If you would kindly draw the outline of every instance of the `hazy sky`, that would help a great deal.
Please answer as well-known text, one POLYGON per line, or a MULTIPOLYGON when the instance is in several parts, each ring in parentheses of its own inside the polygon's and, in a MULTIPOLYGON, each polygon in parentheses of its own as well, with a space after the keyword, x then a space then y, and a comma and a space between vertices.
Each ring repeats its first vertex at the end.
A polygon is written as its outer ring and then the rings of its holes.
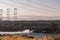
POLYGON ((13 15, 13 8, 18 8, 18 16, 60 16, 60 0, 0 0, 0 9, 3 8, 4 10, 4 17, 6 14, 6 9, 9 8, 11 9, 11 15, 13 15))

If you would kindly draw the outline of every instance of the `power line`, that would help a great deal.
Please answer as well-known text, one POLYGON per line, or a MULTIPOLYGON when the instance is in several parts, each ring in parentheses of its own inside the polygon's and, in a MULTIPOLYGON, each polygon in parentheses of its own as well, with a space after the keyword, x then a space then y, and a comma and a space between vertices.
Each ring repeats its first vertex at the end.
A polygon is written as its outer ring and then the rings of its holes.
MULTIPOLYGON (((37 9, 42 10, 44 9, 41 9, 37 8, 37 9)), ((52 11, 44 10, 50 12, 52 11)), ((22 4, 25 6, 27 5, 22 4)), ((12 3, 13 0, 11 0, 12 3)), ((32 11, 34 9, 30 10, 32 11)), ((55 12, 54 12, 52 13, 57 13, 55 12)), ((33 8, 34 8, 33 6, 32 9, 33 8)), ((8 1, 7 0, 7 2, 8 2, 8 1)), ((15 0, 15 2, 16 2, 16 1, 15 0)), ((37 7, 35 7, 35 8, 36 8, 37 7)), ((36 11, 37 11, 38 10, 36 10, 36 11)), ((9 1, 10 1, 10 0, 9 0, 9 1)))
MULTIPOLYGON (((14 6, 19 7, 26 9, 33 11, 37 11, 36 10, 30 9, 23 7, 19 6, 21 5, 16 6, 16 5, 14 6)), ((8 4, 12 6, 14 5, 12 5, 8 3, 3 2, 6 4, 8 4)), ((37 12, 39 12, 38 10, 37 12)), ((14 2, 14 4, 15 4, 15 3, 14 2)), ((24 5, 23 4, 23 6, 24 6, 24 5)))
POLYGON ((29 2, 35 3, 35 4, 47 7, 53 9, 57 11, 60 11, 60 10, 57 10, 57 9, 44 4, 41 4, 40 1, 38 3, 34 1, 33 2, 30 0, 29 2))
MULTIPOLYGON (((48 8, 56 10, 54 11, 57 12, 55 11, 60 12, 60 10, 58 10, 55 8, 50 7, 47 5, 46 5, 39 3, 38 4, 34 1, 35 2, 29 1, 30 3, 34 3, 34 4, 43 6, 48 8)), ((52 12, 53 11, 45 10, 46 11, 52 12)), ((39 8, 38 7, 38 9, 39 9, 39 8)))
MULTIPOLYGON (((19 7, 29 10, 37 12, 43 13, 45 12, 42 12, 35 10, 29 8, 21 7, 18 3, 17 6, 18 4, 17 8, 19 5, 19 7)), ((8 4, 9 4, 9 3, 5 3, 8 4)), ((14 4, 16 4, 15 2, 14 4)), ((24 4, 23 6, 25 6, 24 4)), ((10 4, 11 4, 12 3, 10 3, 10 4)), ((13 5, 12 4, 12 6, 13 6, 13 5)))
MULTIPOLYGON (((40 9, 42 8, 38 8, 36 9, 43 10, 48 12, 52 12, 48 10, 40 9)), ((25 6, 26 6, 28 5, 24 5, 24 3, 19 3, 25 6)), ((29 7, 36 8, 36 7, 29 6, 29 7)), ((55 13, 57 12, 53 12, 54 14, 55 13)), ((14 2, 16 2, 15 0, 14 2)))

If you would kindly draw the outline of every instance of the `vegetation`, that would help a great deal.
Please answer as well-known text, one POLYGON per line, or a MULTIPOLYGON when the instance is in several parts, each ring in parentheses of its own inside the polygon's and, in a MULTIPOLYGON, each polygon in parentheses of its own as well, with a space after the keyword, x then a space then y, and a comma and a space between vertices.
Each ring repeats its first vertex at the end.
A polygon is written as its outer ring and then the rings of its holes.
POLYGON ((46 27, 45 26, 41 28, 36 29, 34 32, 41 33, 41 32, 46 33, 60 33, 60 29, 58 29, 59 25, 54 23, 51 23, 50 26, 46 27))
POLYGON ((44 20, 41 24, 40 22, 42 21, 38 22, 40 21, 37 22, 33 21, 35 22, 31 21, 32 22, 26 21, 3 21, 1 22, 0 23, 0 31, 20 31, 25 29, 36 30, 33 32, 38 32, 39 34, 39 32, 52 33, 56 33, 56 32, 60 33, 60 28, 59 30, 60 25, 58 21, 58 24, 53 22, 48 21, 51 23, 46 22, 48 23, 45 23, 44 20))

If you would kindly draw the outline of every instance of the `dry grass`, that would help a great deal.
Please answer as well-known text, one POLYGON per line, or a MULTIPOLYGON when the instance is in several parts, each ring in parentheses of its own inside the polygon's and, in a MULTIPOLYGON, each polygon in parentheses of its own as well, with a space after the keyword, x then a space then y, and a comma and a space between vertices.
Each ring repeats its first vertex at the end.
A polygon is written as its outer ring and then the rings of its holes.
POLYGON ((53 36, 54 40, 60 40, 60 34, 57 34, 53 36))
POLYGON ((32 38, 34 37, 30 38, 32 37, 20 36, 0 36, 0 40, 60 40, 60 35, 54 35, 52 38, 52 36, 41 38, 32 38))
MULTIPOLYGON (((45 36, 45 38, 32 38, 20 36, 2 36, 1 38, 0 36, 0 40, 48 40, 45 36)), ((48 39, 50 40, 52 39, 48 39)))

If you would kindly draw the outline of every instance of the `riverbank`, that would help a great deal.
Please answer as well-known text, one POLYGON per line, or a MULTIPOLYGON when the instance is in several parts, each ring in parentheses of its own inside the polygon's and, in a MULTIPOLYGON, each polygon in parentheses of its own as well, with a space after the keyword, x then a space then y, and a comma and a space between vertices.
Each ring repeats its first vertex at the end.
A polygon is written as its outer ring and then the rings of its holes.
POLYGON ((33 37, 29 36, 31 37, 27 36, 19 36, 11 35, 13 36, 6 35, 4 36, 0 36, 0 40, 60 40, 60 35, 58 35, 50 36, 50 35, 46 37, 42 38, 37 38, 33 37))
POLYGON ((0 36, 0 40, 52 40, 52 38, 46 38, 48 37, 41 38, 37 38, 24 36, 0 36))

